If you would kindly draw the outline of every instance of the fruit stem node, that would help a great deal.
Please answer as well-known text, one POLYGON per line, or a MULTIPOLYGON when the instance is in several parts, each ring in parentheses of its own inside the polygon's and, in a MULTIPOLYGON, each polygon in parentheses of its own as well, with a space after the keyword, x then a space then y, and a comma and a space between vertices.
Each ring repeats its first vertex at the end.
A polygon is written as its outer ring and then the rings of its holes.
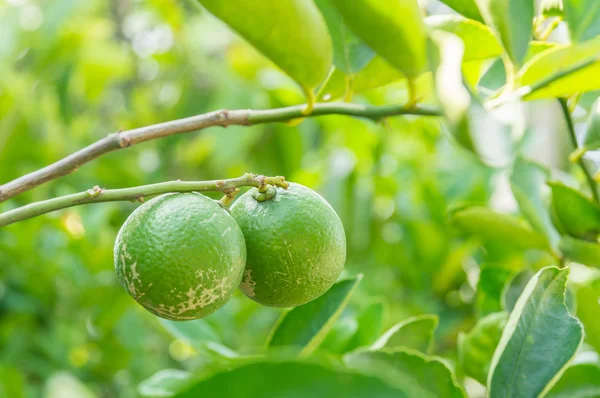
POLYGON ((262 202, 273 199, 275 196, 277 191, 275 186, 271 185, 266 185, 266 189, 265 192, 261 192, 259 187, 259 191, 253 193, 253 198, 259 202, 262 202))

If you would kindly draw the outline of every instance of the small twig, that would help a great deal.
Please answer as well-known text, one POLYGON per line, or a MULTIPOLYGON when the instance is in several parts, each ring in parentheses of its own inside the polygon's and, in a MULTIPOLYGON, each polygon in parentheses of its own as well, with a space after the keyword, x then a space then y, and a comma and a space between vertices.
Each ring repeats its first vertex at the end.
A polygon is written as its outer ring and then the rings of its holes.
POLYGON ((122 189, 106 190, 97 186, 86 191, 29 204, 0 214, 0 227, 61 209, 86 204, 119 201, 139 201, 143 202, 146 197, 167 193, 176 192, 208 191, 223 192, 233 200, 238 187, 247 186, 259 187, 266 183, 287 189, 289 183, 282 176, 272 177, 259 176, 248 173, 240 177, 231 179, 206 181, 174 181, 129 188, 122 189))
MULTIPOLYGON (((570 113, 568 104, 565 98, 558 99, 567 125, 567 129, 569 134, 570 140, 576 152, 579 147, 577 139, 573 121, 570 113)), ((600 202, 600 199, 598 194, 596 182, 592 176, 592 174, 585 163, 582 157, 577 159, 577 163, 582 170, 585 176, 587 182, 591 190, 593 197, 596 202, 600 202)))
POLYGON ((435 108, 421 107, 415 107, 408 109, 401 105, 373 106, 335 102, 314 104, 311 114, 305 115, 306 105, 300 105, 267 110, 222 110, 125 131, 120 131, 104 138, 50 165, 6 183, 0 186, 0 203, 8 199, 42 184, 73 172, 82 165, 109 152, 132 146, 146 141, 198 130, 213 126, 246 125, 251 125, 276 122, 287 122, 293 119, 337 114, 377 120, 387 116, 404 115, 441 116, 441 111, 435 108))

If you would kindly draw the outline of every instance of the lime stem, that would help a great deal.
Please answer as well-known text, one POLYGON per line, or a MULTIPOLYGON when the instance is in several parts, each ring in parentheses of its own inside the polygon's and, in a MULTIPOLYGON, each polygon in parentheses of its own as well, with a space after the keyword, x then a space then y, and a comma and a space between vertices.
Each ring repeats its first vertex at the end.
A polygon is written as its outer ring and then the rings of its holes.
POLYGON ((221 202, 232 202, 239 187, 247 186, 260 188, 266 184, 287 189, 290 184, 281 176, 269 177, 247 173, 240 177, 229 179, 205 181, 173 181, 128 188, 108 190, 97 186, 86 191, 42 201, 32 203, 0 214, 0 227, 62 209, 85 204, 120 201, 144 201, 145 198, 166 193, 181 192, 224 192, 227 199, 223 198, 221 202))

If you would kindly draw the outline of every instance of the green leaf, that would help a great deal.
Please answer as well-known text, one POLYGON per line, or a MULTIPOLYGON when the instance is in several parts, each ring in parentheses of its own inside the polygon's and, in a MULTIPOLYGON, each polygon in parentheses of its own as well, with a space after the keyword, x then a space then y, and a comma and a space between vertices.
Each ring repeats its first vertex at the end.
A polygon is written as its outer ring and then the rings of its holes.
POLYGON ((600 314, 600 279, 596 278, 576 286, 576 294, 577 308, 576 315, 584 325, 585 333, 585 342, 590 345, 598 352, 600 352, 600 317, 597 315, 600 314))
POLYGON ((251 398, 262 397, 288 397, 292 398, 309 397, 342 397, 365 398, 375 397, 382 398, 391 398, 406 397, 400 390, 384 382, 376 377, 325 367, 317 364, 292 362, 276 362, 272 361, 247 364, 226 372, 218 373, 197 382, 192 387, 176 396, 178 398, 219 397, 251 398))
POLYGON ((559 45, 532 58, 519 70, 518 79, 520 85, 527 86, 524 99, 529 100, 547 98, 567 97, 576 93, 596 90, 600 89, 600 37, 582 43, 565 46, 559 45))
POLYGON ((486 24, 493 29, 513 63, 520 66, 526 55, 530 39, 532 35, 534 12, 534 0, 475 0, 486 24))
POLYGON ((545 235, 552 247, 557 247, 560 236, 553 224, 544 199, 541 190, 550 175, 548 170, 519 156, 514 163, 510 178, 511 188, 517 202, 522 213, 536 231, 545 235))
POLYGON ((573 236, 593 240, 595 240, 597 234, 600 233, 600 206, 578 191, 559 182, 548 182, 552 192, 552 205, 556 215, 561 225, 567 233, 573 236))
POLYGON ((575 354, 583 340, 583 327, 577 319, 570 315, 565 304, 565 292, 569 268, 546 267, 539 271, 529 282, 510 316, 494 354, 488 378, 488 389, 490 398, 516 396, 526 398, 542 395, 551 389, 575 354))
POLYGON ((502 298, 501 300, 503 309, 508 313, 512 312, 520 295, 521 295, 527 285, 529 281, 534 275, 533 271, 526 269, 526 270, 513 274, 506 283, 504 288, 502 292, 502 298))
POLYGON ((409 79, 413 79, 426 70, 426 32, 418 2, 414 0, 353 0, 351 6, 344 0, 332 0, 335 6, 353 32, 378 54, 399 70, 409 79))
POLYGON ((189 372, 176 369, 165 369, 156 373, 149 378, 141 382, 138 388, 139 395, 143 397, 171 397, 189 386, 191 382, 192 376, 189 372))
POLYGON ((302 347, 300 355, 307 355, 311 353, 318 347, 346 306, 352 294, 356 289, 362 278, 362 274, 355 278, 340 281, 333 285, 327 293, 309 303, 296 307, 284 314, 273 330, 268 345, 269 347, 286 346, 293 346, 302 347))
POLYGON ((476 380, 485 385, 494 352, 500 340, 504 328, 508 319, 508 314, 505 312, 495 312, 487 315, 479 320, 471 330, 465 334, 461 333, 458 338, 458 354, 459 362, 466 375, 476 380))
POLYGON ((566 257, 572 261, 589 266, 600 267, 600 243, 582 240, 567 236, 563 236, 560 242, 559 247, 561 251, 566 257))
POLYGON ((588 126, 585 132, 583 139, 583 148, 586 150, 594 150, 600 148, 600 97, 594 103, 591 108, 590 113, 588 120, 588 126))
POLYGON ((424 355, 416 351, 400 349, 399 350, 367 351, 352 353, 344 356, 344 361, 348 367, 364 373, 379 377, 403 392, 406 397, 432 398, 445 397, 443 398, 465 397, 464 392, 455 379, 450 368, 438 358, 424 355))
POLYGON ((463 62, 491 58, 501 55, 503 51, 502 46, 489 28, 483 24, 474 20, 452 15, 434 15, 426 18, 425 23, 429 30, 441 30, 458 36, 464 42, 464 49, 463 62))
POLYGON ((164 328, 175 338, 186 341, 189 344, 195 347, 203 346, 207 342, 220 342, 221 340, 216 331, 205 321, 201 319, 193 320, 185 322, 176 322, 160 318, 159 321, 164 328))
POLYGON ((358 322, 353 316, 345 316, 340 318, 336 321, 323 340, 320 345, 319 348, 331 353, 341 354, 346 352, 346 347, 350 342, 358 330, 358 322))
MULTIPOLYGON (((402 73, 392 66, 381 57, 376 56, 360 71, 352 76, 352 93, 359 93, 386 85, 405 78, 402 73)), ((323 89, 319 90, 321 94, 320 99, 324 101, 328 101, 342 97, 346 93, 348 76, 341 70, 335 68, 323 89)))
POLYGON ((583 363, 568 367, 565 372, 557 383, 548 394, 546 398, 590 398, 600 396, 600 367, 595 364, 583 363))
POLYGON ((354 35, 344 23, 342 18, 332 4, 330 0, 315 0, 316 5, 318 6, 328 26, 333 45, 333 62, 336 68, 348 75, 354 74, 366 66, 375 55, 374 51, 355 35, 354 35))
POLYGON ((568 25, 571 39, 572 42, 584 41, 592 38, 600 34, 600 3, 596 0, 563 0, 564 13, 564 18, 568 25))
POLYGON ((440 0, 445 4, 451 8, 458 13, 468 18, 479 21, 479 22, 483 22, 483 19, 477 6, 475 0, 440 0))
POLYGON ((333 53, 332 44, 325 21, 318 9, 312 1, 298 0, 232 0, 228 1, 216 0, 198 0, 202 5, 212 14, 227 24, 267 57, 292 78, 307 92, 317 87, 329 73, 332 63, 333 53))
POLYGON ((544 237, 535 231, 523 220, 517 217, 511 215, 498 213, 486 207, 480 206, 472 206, 453 211, 450 215, 451 222, 457 227, 468 233, 479 237, 485 241, 494 241, 515 247, 527 249, 528 248, 543 248, 547 247, 547 243, 544 237))
POLYGON ((476 303, 477 316, 482 317, 492 313, 498 312, 503 310, 502 300, 504 289, 512 274, 511 270, 498 267, 485 266, 481 268, 479 279, 477 284, 476 303))
POLYGON ((382 332, 383 328, 385 312, 385 307, 383 302, 379 301, 368 305, 357 317, 358 324, 358 328, 352 339, 346 347, 346 351, 351 351, 357 348, 371 345, 382 332))
POLYGON ((416 350, 427 354, 431 352, 433 348, 435 331, 439 322, 439 317, 434 314, 427 314, 411 317, 395 325, 387 331, 371 346, 370 350, 378 350, 384 348, 390 349, 403 347, 416 350))

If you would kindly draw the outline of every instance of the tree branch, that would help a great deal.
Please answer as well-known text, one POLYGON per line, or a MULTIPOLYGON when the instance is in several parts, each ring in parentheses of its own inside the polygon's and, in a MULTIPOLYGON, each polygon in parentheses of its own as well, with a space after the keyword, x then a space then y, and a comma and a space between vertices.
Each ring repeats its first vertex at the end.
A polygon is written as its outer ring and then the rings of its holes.
MULTIPOLYGON (((573 122, 569 109, 568 104, 566 99, 562 98, 558 99, 567 125, 567 128, 571 142, 576 151, 579 147, 573 122)), ((596 183, 592 176, 592 174, 589 170, 582 157, 577 160, 577 163, 584 173, 587 182, 591 190, 593 197, 596 202, 600 202, 596 183)))
POLYGON ((277 122, 284 122, 298 118, 337 114, 369 119, 377 121, 384 117, 409 114, 427 116, 440 116, 441 112, 437 109, 425 107, 406 108, 400 105, 374 106, 344 103, 321 103, 315 104, 311 115, 303 115, 302 111, 306 106, 300 105, 268 110, 221 110, 199 115, 125 131, 121 131, 110 135, 52 164, 23 176, 0 186, 0 202, 4 201, 26 191, 52 180, 71 173, 84 164, 107 153, 147 141, 177 134, 200 130, 211 126, 250 125, 277 122))
POLYGON ((106 190, 98 187, 82 192, 33 203, 0 214, 0 227, 61 209, 85 204, 118 201, 143 201, 146 197, 173 192, 214 191, 223 192, 227 195, 231 196, 237 193, 237 188, 243 186, 251 186, 261 188, 270 185, 286 188, 290 185, 283 176, 271 177, 259 176, 249 173, 240 177, 231 179, 207 181, 174 181, 129 188, 122 189, 106 190))

